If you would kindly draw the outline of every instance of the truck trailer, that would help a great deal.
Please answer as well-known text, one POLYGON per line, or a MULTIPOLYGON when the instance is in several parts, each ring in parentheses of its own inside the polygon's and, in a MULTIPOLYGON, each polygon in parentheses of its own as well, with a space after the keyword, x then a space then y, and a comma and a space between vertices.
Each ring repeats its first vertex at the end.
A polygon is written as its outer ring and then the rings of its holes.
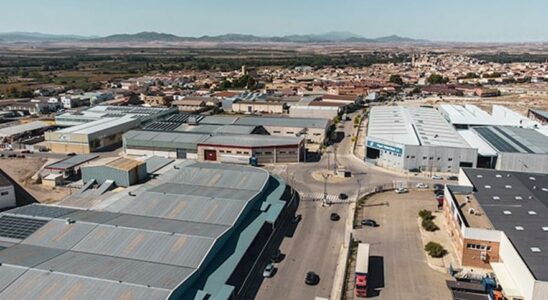
POLYGON ((355 286, 354 288, 356 297, 367 297, 367 287, 369 268, 370 245, 365 243, 360 243, 358 246, 355 271, 355 286))

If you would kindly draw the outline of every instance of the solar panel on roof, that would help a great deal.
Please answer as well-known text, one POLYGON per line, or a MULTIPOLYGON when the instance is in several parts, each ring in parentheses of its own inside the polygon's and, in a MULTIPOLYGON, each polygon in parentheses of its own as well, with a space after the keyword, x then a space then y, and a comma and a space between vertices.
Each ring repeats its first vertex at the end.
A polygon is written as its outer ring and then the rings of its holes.
POLYGON ((498 150, 502 152, 519 152, 516 148, 502 140, 499 136, 486 127, 479 127, 474 129, 486 140, 494 147, 498 150))
POLYGON ((31 216, 45 217, 52 218, 57 218, 74 212, 77 210, 66 208, 53 206, 37 205, 28 205, 9 211, 10 213, 26 215, 31 216))
POLYGON ((0 236, 9 238, 18 239, 25 239, 47 223, 49 221, 43 220, 6 216, 2 216, 0 219, 0 236))

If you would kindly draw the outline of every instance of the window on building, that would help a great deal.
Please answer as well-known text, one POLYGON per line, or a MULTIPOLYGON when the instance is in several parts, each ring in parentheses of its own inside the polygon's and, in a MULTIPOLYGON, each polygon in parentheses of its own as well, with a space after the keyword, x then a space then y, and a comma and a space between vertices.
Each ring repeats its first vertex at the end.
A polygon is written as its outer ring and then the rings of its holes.
POLYGON ((220 153, 225 153, 225 150, 219 150, 220 153))
POLYGON ((273 131, 273 133, 278 133, 278 134, 282 132, 278 131, 274 130, 276 131, 273 131))
POLYGON ((448 158, 448 161, 452 161, 454 159, 452 158, 448 158))
POLYGON ((1 196, 5 196, 9 194, 9 192, 7 191, 2 191, 0 194, 1 196))
POLYGON ((272 152, 266 151, 268 152, 264 152, 265 155, 272 155, 272 152))
POLYGON ((242 154, 242 151, 236 151, 236 154, 242 154))
POLYGON ((428 158, 425 156, 423 156, 422 159, 425 160, 428 158))

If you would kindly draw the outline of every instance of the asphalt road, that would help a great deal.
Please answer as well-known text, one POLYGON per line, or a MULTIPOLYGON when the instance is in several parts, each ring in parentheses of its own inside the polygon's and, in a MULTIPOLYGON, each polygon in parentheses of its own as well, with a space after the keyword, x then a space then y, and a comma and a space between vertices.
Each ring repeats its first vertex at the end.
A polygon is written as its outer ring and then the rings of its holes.
MULTIPOLYGON (((280 247, 286 258, 281 263, 277 264, 278 270, 273 278, 265 279, 258 292, 256 299, 312 299, 316 296, 328 298, 332 287, 339 251, 343 241, 344 229, 344 223, 348 210, 348 204, 335 204, 329 207, 322 207, 319 201, 312 202, 305 199, 300 203, 297 213, 302 215, 303 219, 297 228, 293 237, 284 239, 280 247), (304 285, 304 278, 307 271, 313 271, 319 274, 321 278, 320 284, 314 288, 304 285), (341 220, 336 223, 329 221, 329 214, 333 211, 339 212, 341 220)), ((334 160, 340 166, 352 172, 352 178, 327 185, 327 193, 335 197, 342 193, 348 194, 350 201, 379 185, 390 186, 395 180, 408 181, 410 187, 419 182, 425 182, 431 184, 432 180, 415 178, 400 174, 384 171, 379 168, 369 166, 352 154, 353 144, 350 137, 354 131, 352 120, 344 122, 345 138, 335 146, 328 147, 329 154, 324 154, 320 161, 286 165, 280 164, 266 168, 285 179, 302 195, 313 194, 322 194, 324 190, 324 183, 313 178, 312 173, 321 169, 327 169, 328 165, 332 168, 334 160)))
POLYGON ((427 264, 418 226, 417 215, 420 209, 436 210, 436 203, 432 199, 431 191, 418 192, 413 191, 407 194, 397 194, 390 192, 379 194, 368 199, 362 217, 376 220, 381 226, 374 228, 366 227, 355 230, 355 237, 363 242, 371 244, 369 275, 371 285, 375 291, 371 297, 376 299, 399 300, 415 299, 428 300, 437 300, 452 299, 450 291, 446 286, 445 280, 450 279, 449 275, 441 273, 430 268, 427 264))

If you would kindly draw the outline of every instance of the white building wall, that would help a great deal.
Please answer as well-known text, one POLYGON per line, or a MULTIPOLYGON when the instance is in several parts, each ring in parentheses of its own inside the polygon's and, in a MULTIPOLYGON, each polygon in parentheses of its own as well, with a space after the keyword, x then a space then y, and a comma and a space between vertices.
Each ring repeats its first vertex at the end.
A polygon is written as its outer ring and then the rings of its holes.
POLYGON ((0 187, 0 209, 12 207, 16 207, 16 202, 15 191, 13 186, 3 186, 5 187, 0 187))
POLYGON ((548 173, 548 154, 541 154, 519 153, 508 153, 499 153, 496 164, 495 169, 499 170, 510 171, 530 172, 541 173, 548 173))
MULTIPOLYGON (((499 253, 501 259, 505 265, 505 266, 511 275, 519 290, 524 297, 524 300, 534 300, 547 299, 545 298, 534 298, 533 293, 535 285, 535 279, 529 270, 519 254, 505 234, 501 234, 501 239, 499 253)), ((540 285, 539 285, 539 291, 545 287, 540 285)))

